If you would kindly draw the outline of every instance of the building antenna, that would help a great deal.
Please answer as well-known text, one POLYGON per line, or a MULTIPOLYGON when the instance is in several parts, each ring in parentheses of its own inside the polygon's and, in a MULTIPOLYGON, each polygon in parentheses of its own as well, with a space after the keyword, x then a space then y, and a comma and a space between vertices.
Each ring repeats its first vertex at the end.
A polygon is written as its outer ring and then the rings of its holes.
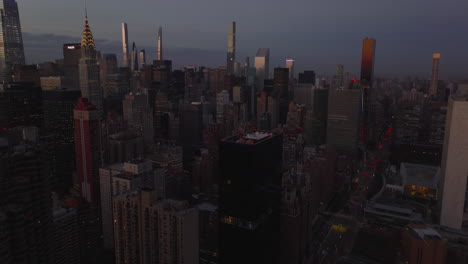
POLYGON ((83 1, 85 2, 85 16, 87 19, 87 0, 83 1))

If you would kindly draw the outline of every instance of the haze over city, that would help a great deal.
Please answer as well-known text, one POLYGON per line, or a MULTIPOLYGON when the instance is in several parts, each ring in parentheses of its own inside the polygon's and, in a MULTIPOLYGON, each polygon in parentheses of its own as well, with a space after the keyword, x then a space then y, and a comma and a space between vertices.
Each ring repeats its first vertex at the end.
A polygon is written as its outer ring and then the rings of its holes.
MULTIPOLYGON (((130 40, 136 42, 138 48, 145 48, 150 59, 154 59, 157 27, 164 26, 167 56, 174 60, 175 66, 194 64, 215 67, 224 63, 224 55, 226 24, 230 21, 237 21, 237 52, 239 57, 254 56, 258 47, 269 47, 271 51, 271 63, 273 67, 281 66, 285 57, 297 57, 296 70, 313 69, 320 74, 332 75, 336 64, 342 64, 356 76, 359 72, 359 54, 362 37, 372 37, 377 39, 376 76, 387 77, 415 75, 423 79, 430 79, 430 53, 443 52, 441 79, 463 79, 468 70, 466 62, 468 35, 461 32, 468 32, 468 2, 456 0, 375 1, 371 0, 324 0, 314 1, 300 0, 286 1, 272 0, 240 1, 232 2, 208 0, 196 1, 185 0, 167 1, 138 0, 134 1, 114 0, 89 1, 89 15, 97 40, 98 49, 104 52, 120 54, 120 22, 128 22, 130 40)), ((52 44, 79 40, 84 7, 84 1, 44 0, 23 0, 19 3, 28 61, 36 63, 57 58, 61 52, 52 44)))

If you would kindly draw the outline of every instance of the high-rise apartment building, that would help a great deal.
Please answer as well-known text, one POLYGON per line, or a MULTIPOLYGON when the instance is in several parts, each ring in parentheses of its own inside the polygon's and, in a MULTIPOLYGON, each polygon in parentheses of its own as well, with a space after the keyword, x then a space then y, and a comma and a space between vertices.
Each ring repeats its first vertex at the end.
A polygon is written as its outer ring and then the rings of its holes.
POLYGON ((439 82, 438 78, 439 76, 439 66, 441 55, 440 53, 433 53, 433 60, 432 71, 430 87, 430 93, 429 91, 430 96, 436 97, 438 92, 439 82))
POLYGON ((112 197, 132 190, 136 190, 141 187, 148 185, 147 187, 153 187, 153 177, 154 173, 152 163, 152 161, 138 159, 127 162, 112 164, 99 169, 101 204, 101 213, 103 237, 104 246, 109 249, 114 249, 113 226, 113 214, 112 197))
POLYGON ((85 20, 85 25, 83 30, 81 42, 81 56, 79 62, 79 70, 80 84, 81 96, 88 99, 91 104, 95 106, 97 110, 101 111, 101 116, 103 109, 103 91, 100 85, 100 73, 99 66, 97 62, 96 49, 93 36, 88 21, 87 16, 85 20))
POLYGON ((122 51, 123 67, 129 67, 130 65, 129 60, 129 56, 128 37, 128 32, 127 25, 126 23, 122 23, 122 51))
POLYGON ((371 38, 367 38, 363 39, 362 53, 361 72, 361 84, 365 87, 363 88, 368 88, 372 85, 374 70, 375 53, 376 45, 376 40, 371 38))
POLYGON ((360 129, 361 107, 362 98, 360 89, 337 89, 329 91, 328 107, 327 130, 327 145, 334 146, 339 153, 348 154, 353 155, 357 149, 360 129))
POLYGON ((228 45, 227 58, 227 72, 230 74, 234 74, 235 55, 236 49, 235 47, 236 43, 236 22, 235 21, 229 23, 228 45))
POLYGON ((280 247, 279 234, 279 220, 281 196, 282 156, 282 134, 266 132, 251 132, 222 139, 219 146, 220 160, 220 200, 219 204, 220 222, 220 263, 274 263, 279 256, 280 247))
POLYGON ((25 59, 22 35, 17 0, 2 0, 0 3, 1 16, 0 25, 1 23, 0 32, 0 81, 11 81, 15 66, 25 64, 25 59))
POLYGON ((257 91, 259 92, 263 91, 264 85, 264 80, 269 78, 269 60, 270 52, 269 48, 260 48, 257 53, 255 57, 255 63, 257 82, 257 91))
POLYGON ((133 263, 138 264, 163 263, 177 263, 198 264, 199 260, 198 209, 189 206, 187 202, 172 200, 164 200, 156 201, 156 194, 151 190, 147 189, 143 189, 139 191, 127 193, 113 197, 114 236, 115 246, 115 264, 133 263))
POLYGON ((162 61, 163 59, 163 50, 162 27, 159 27, 158 35, 158 39, 157 56, 157 60, 162 61))
POLYGON ((466 97, 451 97, 449 101, 446 125, 441 168, 442 166, 441 192, 442 194, 441 204, 440 225, 456 229, 468 226, 468 198, 467 194, 468 162, 468 138, 465 133, 468 131, 468 124, 466 121, 468 117, 468 102, 466 97))
POLYGON ((88 202, 95 205, 99 204, 99 179, 98 175, 102 160, 101 149, 101 124, 100 120, 101 116, 101 112, 96 109, 86 98, 80 98, 77 103, 74 112, 75 144, 75 152, 77 172, 77 180, 80 187, 81 196, 88 202))

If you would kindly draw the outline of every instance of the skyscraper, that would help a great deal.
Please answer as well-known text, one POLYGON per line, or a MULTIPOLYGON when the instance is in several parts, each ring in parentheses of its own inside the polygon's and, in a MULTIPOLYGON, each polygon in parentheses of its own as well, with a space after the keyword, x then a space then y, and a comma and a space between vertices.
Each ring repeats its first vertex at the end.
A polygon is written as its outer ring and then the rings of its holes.
POLYGON ((287 59, 286 60, 286 68, 290 69, 289 70, 289 82, 292 82, 294 78, 294 69, 295 59, 293 58, 289 58, 287 59))
POLYGON ((157 60, 161 61, 162 59, 163 61, 163 48, 162 31, 162 27, 159 27, 158 36, 158 43, 157 56, 157 60))
POLYGON ((339 88, 343 87, 343 85, 344 79, 343 81, 344 76, 343 74, 344 66, 340 64, 336 66, 336 73, 334 83, 335 81, 334 85, 335 87, 333 88, 339 88))
POLYGON ((143 69, 146 64, 146 53, 145 49, 141 49, 143 50, 140 50, 139 55, 140 68, 143 69))
POLYGON ((350 155, 354 154, 357 149, 360 128, 361 98, 361 89, 337 89, 330 91, 328 102, 327 138, 327 145, 333 145, 337 150, 337 152, 350 155))
POLYGON ((441 202, 440 225, 456 229, 460 229, 468 224, 467 218, 468 214, 467 178, 468 172, 468 139, 465 132, 468 131, 468 122, 466 122, 468 115, 468 102, 466 97, 451 97, 449 101, 448 111, 446 123, 445 136, 441 166, 442 168, 441 191, 441 202))
POLYGON ((129 57, 128 50, 129 52, 128 43, 128 34, 127 25, 126 23, 122 23, 122 47, 123 51, 122 56, 123 54, 123 67, 129 67, 129 57))
POLYGON ((36 262, 34 263, 52 263, 50 248, 51 239, 52 205, 49 174, 47 165, 48 157, 48 146, 38 136, 38 129, 34 126, 20 129, 2 130, 6 135, 0 137, 0 221, 1 225, 0 256, 0 263, 5 264, 36 262), (16 138, 14 134, 23 134, 23 138, 16 138))
POLYGON ((376 44, 376 40, 371 38, 367 38, 363 39, 362 55, 361 72, 361 84, 365 87, 363 88, 368 88, 372 85, 374 69, 375 53, 376 44))
POLYGON ((227 60, 227 70, 229 74, 233 74, 234 72, 235 55, 236 29, 236 22, 230 22, 229 25, 228 43, 227 60))
POLYGON ((81 188, 80 191, 83 198, 87 201, 95 205, 99 204, 99 168, 101 165, 101 125, 100 121, 101 117, 101 113, 85 98, 80 98, 74 110, 75 145, 77 174, 78 182, 81 188))
POLYGON ((162 200, 156 201, 157 195, 153 190, 143 189, 141 191, 125 193, 114 197, 113 202, 114 227, 115 259, 115 264, 133 263, 137 264, 158 263, 174 263, 199 264, 198 250, 199 248, 198 221, 198 211, 195 207, 190 207, 187 202, 172 200, 162 200))
POLYGON ((219 144, 220 162, 220 200, 219 204, 220 216, 220 263, 274 263, 279 256, 280 245, 279 236, 279 215, 281 196, 282 154, 282 134, 266 132, 251 132, 223 139, 219 144))
POLYGON ((69 43, 63 45, 64 69, 64 75, 66 79, 66 88, 77 90, 81 89, 80 88, 79 67, 79 63, 81 55, 81 43, 69 43))
POLYGON ((138 53, 135 42, 134 41, 132 45, 131 58, 131 70, 132 74, 133 72, 138 71, 139 67, 138 60, 138 53))
POLYGON ((439 81, 438 82, 439 68, 439 64, 441 56, 441 54, 439 53, 433 53, 433 60, 432 71, 430 89, 430 96, 434 97, 437 96, 438 89, 438 85, 439 81))
POLYGON ((15 65, 21 65, 25 64, 25 58, 19 14, 17 2, 14 0, 4 0, 0 2, 1 17, 0 24, 1 24, 0 31, 0 81, 7 81, 12 79, 11 76, 13 72, 15 65))
POLYGON ((279 122, 282 124, 286 124, 290 100, 289 95, 289 72, 288 68, 278 68, 280 67, 274 69, 274 90, 272 95, 278 100, 279 106, 279 122))
POLYGON ((67 191, 73 184, 72 172, 74 168, 75 153, 74 148, 74 144, 73 109, 76 102, 80 96, 80 91, 76 90, 57 89, 53 90, 42 91, 44 118, 44 134, 53 138, 54 142, 52 146, 52 152, 50 156, 52 167, 51 175, 54 175, 57 181, 54 189, 63 192, 67 191))
POLYGON ((97 62, 96 49, 93 36, 89 25, 87 16, 86 15, 84 29, 82 34, 81 47, 81 57, 79 63, 79 70, 80 82, 81 96, 84 98, 88 98, 89 102, 98 110, 102 112, 103 108, 103 93, 102 89, 100 85, 100 73, 99 66, 97 62))
POLYGON ((154 136, 153 121, 153 111, 149 103, 148 94, 137 92, 139 93, 131 93, 125 96, 125 98, 123 101, 123 114, 124 118, 128 123, 131 129, 133 129, 136 134, 143 137, 147 145, 153 143, 154 136))
POLYGON ((257 53, 255 57, 255 64, 257 79, 257 91, 261 92, 263 90, 264 86, 264 80, 269 78, 269 60, 270 52, 269 48, 260 48, 257 53))

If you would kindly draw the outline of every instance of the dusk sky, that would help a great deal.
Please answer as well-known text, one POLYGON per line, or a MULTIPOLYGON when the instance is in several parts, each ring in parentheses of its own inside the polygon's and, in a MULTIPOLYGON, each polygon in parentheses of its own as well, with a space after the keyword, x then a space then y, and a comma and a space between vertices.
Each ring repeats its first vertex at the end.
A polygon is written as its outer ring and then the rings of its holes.
MULTIPOLYGON (((176 67, 186 64, 213 66, 224 65, 226 56, 228 21, 237 21, 237 61, 243 62, 245 56, 254 57, 258 47, 268 47, 272 50, 270 68, 284 66, 283 60, 288 56, 297 58, 297 71, 308 69, 314 70, 319 74, 332 74, 336 64, 345 64, 345 70, 355 73, 359 72, 362 39, 368 37, 377 38, 376 62, 375 71, 377 76, 388 77, 408 75, 416 75, 429 79, 433 52, 441 52, 441 78, 468 79, 468 1, 464 0, 292 0, 238 0, 234 1, 218 0, 172 0, 166 1, 144 0, 90 0, 88 4, 88 16, 98 49, 105 53, 120 53, 120 23, 127 22, 129 30, 129 42, 136 42, 138 48, 146 48, 151 60, 155 57, 156 36, 158 27, 163 26, 166 58, 173 59, 176 67)), ((62 57, 61 43, 79 41, 83 25, 84 1, 66 0, 18 0, 27 59, 31 64, 62 57)))

